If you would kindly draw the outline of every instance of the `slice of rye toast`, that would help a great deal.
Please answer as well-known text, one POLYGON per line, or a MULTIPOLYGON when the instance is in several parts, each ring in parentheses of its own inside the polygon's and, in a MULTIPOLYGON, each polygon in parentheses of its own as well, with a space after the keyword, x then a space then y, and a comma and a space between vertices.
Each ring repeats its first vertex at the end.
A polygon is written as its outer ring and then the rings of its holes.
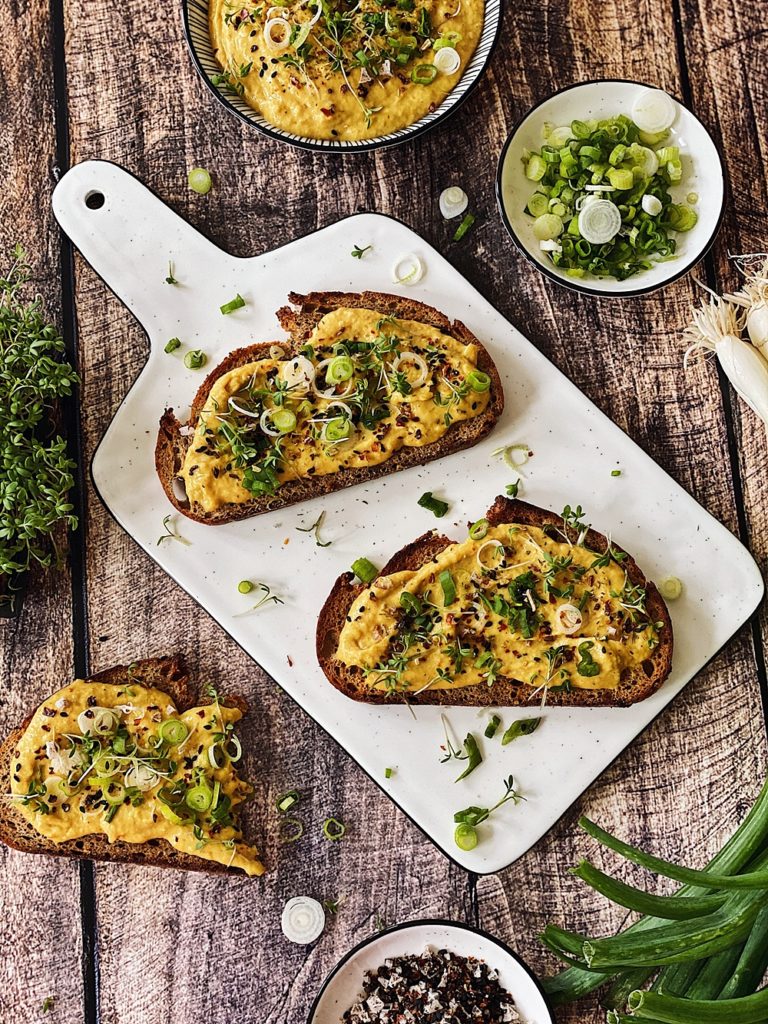
POLYGON ((417 466, 475 445, 491 432, 503 411, 504 395, 497 368, 484 346, 460 321, 452 322, 433 307, 408 298, 376 292, 351 293, 335 292, 318 292, 305 295, 290 293, 289 300, 297 309, 286 306, 277 311, 278 320, 290 336, 289 340, 255 344, 234 351, 209 373, 194 398, 188 423, 181 424, 170 408, 166 410, 161 420, 155 451, 155 464, 162 485, 169 500, 180 513, 198 522, 210 525, 226 524, 307 500, 411 467, 417 466), (180 498, 174 485, 192 440, 192 434, 213 385, 219 378, 239 366, 268 357, 273 346, 278 344, 289 358, 298 354, 323 316, 339 307, 372 309, 384 316, 391 315, 429 325, 465 344, 478 345, 477 368, 491 377, 489 404, 480 416, 453 425, 439 440, 420 447, 402 447, 382 463, 370 467, 344 468, 333 474, 284 482, 274 495, 256 497, 244 503, 229 503, 212 512, 205 512, 199 505, 180 498))
MULTIPOLYGON (((630 670, 614 690, 573 689, 569 691, 548 691, 546 702, 548 706, 628 706, 644 699, 656 691, 670 673, 674 636, 669 613, 655 585, 647 579, 629 554, 621 564, 632 584, 646 588, 646 605, 650 620, 664 623, 653 656, 630 670)), ((316 636, 316 650, 321 667, 331 683, 348 697, 358 701, 377 704, 392 703, 392 697, 367 685, 362 669, 345 665, 335 658, 340 634, 352 604, 368 585, 354 582, 353 573, 346 573, 338 578, 320 613, 316 636)), ((407 694, 408 702, 414 705, 487 706, 515 706, 530 705, 534 688, 512 678, 499 676, 491 687, 485 683, 451 690, 425 691, 417 695, 407 694)), ((556 514, 521 501, 498 497, 486 515, 490 525, 513 524, 541 527, 549 524, 563 529, 563 519, 556 514)), ((454 542, 431 531, 404 547, 391 558, 379 575, 419 569, 454 542)), ((606 551, 608 538, 590 528, 584 539, 585 546, 598 552, 606 551)), ((624 550, 614 543, 614 551, 624 550)))
MULTIPOLYGON (((122 841, 109 842, 106 836, 96 834, 60 843, 55 842, 37 832, 28 820, 17 810, 12 801, 1 801, 0 806, 0 840, 8 846, 24 852, 200 871, 244 877, 240 870, 179 851, 162 839, 151 839, 141 844, 122 841)), ((197 702, 180 658, 174 656, 139 660, 128 666, 117 666, 88 677, 87 681, 123 686, 135 684, 160 690, 169 695, 178 711, 210 703, 208 699, 197 702)), ((10 778, 12 760, 17 746, 33 716, 30 714, 19 728, 15 729, 0 746, 0 776, 7 782, 10 778)), ((247 704, 241 697, 226 695, 226 703, 247 712, 247 704)))

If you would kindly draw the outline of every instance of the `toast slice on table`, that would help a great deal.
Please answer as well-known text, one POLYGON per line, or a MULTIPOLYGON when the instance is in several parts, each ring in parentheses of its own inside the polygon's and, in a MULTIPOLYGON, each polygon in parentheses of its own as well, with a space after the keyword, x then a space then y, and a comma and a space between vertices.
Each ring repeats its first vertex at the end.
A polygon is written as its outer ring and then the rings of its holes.
POLYGON ((5 779, 6 798, 0 805, 0 838, 6 845, 27 852, 220 873, 258 875, 265 871, 254 848, 243 843, 237 819, 239 807, 252 788, 237 776, 238 746, 232 728, 248 709, 241 697, 220 697, 212 690, 198 705, 179 657, 162 657, 117 666, 66 686, 43 702, 0 746, 0 769, 5 779))
POLYGON ((193 400, 189 421, 182 425, 170 409, 163 415, 156 444, 156 469, 168 498, 180 513, 203 524, 224 524, 306 500, 448 455, 476 444, 492 430, 503 410, 504 396, 497 369, 485 347, 460 321, 451 321, 431 306, 403 297, 380 293, 317 292, 307 295, 289 294, 291 304, 277 312, 281 324, 290 336, 287 341, 255 344, 236 350, 209 373, 193 400))
POLYGON ((329 681, 350 699, 371 703, 406 702, 416 705, 519 706, 543 701, 552 706, 627 706, 649 697, 667 679, 672 662, 673 634, 668 610, 658 591, 629 554, 583 522, 582 510, 566 508, 562 516, 518 500, 499 497, 462 543, 431 532, 398 551, 374 579, 363 584, 349 572, 338 578, 319 616, 316 641, 318 660, 329 681))

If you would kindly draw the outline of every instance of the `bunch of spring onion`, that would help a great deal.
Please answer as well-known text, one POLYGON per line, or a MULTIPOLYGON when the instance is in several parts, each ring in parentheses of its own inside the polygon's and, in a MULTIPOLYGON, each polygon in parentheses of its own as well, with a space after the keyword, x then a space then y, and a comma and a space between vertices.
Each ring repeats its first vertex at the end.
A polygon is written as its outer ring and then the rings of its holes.
POLYGON ((626 884, 601 871, 585 860, 572 872, 600 894, 642 916, 617 935, 595 938, 548 925, 540 938, 569 967, 544 983, 551 1001, 557 1005, 576 1000, 602 987, 608 1024, 629 1024, 637 1018, 660 1024, 765 1024, 768 1020, 768 987, 758 990, 768 965, 768 780, 746 819, 703 871, 671 863, 624 843, 585 818, 580 823, 586 832, 604 846, 632 862, 683 884, 674 895, 658 896, 626 884))
POLYGON ((686 369, 693 357, 715 353, 726 375, 738 394, 768 426, 768 254, 761 253, 734 257, 736 264, 745 278, 741 290, 721 297, 712 292, 710 300, 694 311, 692 322, 684 334, 689 342, 683 362, 686 369), (749 340, 743 337, 745 330, 749 340))

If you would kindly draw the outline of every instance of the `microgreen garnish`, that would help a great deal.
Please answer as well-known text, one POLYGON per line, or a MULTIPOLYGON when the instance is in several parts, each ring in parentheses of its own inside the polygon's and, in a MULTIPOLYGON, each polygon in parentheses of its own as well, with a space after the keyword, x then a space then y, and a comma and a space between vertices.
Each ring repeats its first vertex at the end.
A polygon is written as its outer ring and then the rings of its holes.
POLYGON ((54 1009, 55 1002, 54 997, 48 995, 43 1001, 41 1006, 41 1010, 43 1013, 47 1013, 54 1009))
POLYGON ((508 496, 513 498, 517 498, 518 496, 520 485, 520 480, 516 481, 516 482, 506 485, 505 491, 508 496))
POLYGON ((259 582, 254 585, 254 589, 261 593, 261 595, 254 605, 242 612, 238 613, 238 616, 249 614, 260 609, 264 606, 270 603, 279 604, 285 604, 284 600, 277 595, 272 593, 270 588, 266 583, 259 582))
POLYGON ((168 261, 168 274, 166 278, 165 277, 165 282, 170 285, 175 285, 179 283, 174 274, 174 265, 173 261, 168 261))
POLYGON ((512 801, 516 804, 525 799, 522 795, 515 790, 513 776, 510 775, 505 781, 505 793, 499 801, 489 808, 475 806, 471 806, 454 814, 454 823, 463 824, 475 828, 490 817, 495 811, 506 803, 512 801))
POLYGON ((374 246, 370 245, 370 244, 362 248, 356 245, 351 252, 351 255, 353 258, 362 259, 365 253, 372 250, 374 246))
MULTIPOLYGON (((65 441, 58 435, 52 436, 49 419, 58 398, 71 395, 78 381, 77 375, 64 358, 64 342, 55 327, 48 323, 39 296, 27 302, 20 295, 29 278, 30 270, 23 248, 17 244, 13 251, 13 262, 5 277, 0 277, 0 461, 3 470, 0 488, 0 577, 12 577, 36 564, 46 567, 61 564, 56 535, 65 528, 74 529, 78 523, 67 495, 74 483, 75 463, 68 457, 65 441)), ((0 601, 12 601, 13 593, 0 595, 0 601)))
POLYGON ((440 763, 445 763, 453 759, 467 762, 467 766, 455 781, 460 781, 465 778, 481 764, 483 759, 476 739, 471 732, 467 734, 462 747, 455 748, 450 738, 447 719, 445 715, 441 715, 445 738, 445 746, 440 746, 445 755, 440 759, 440 763))
POLYGON ((324 509, 320 514, 317 520, 310 527, 296 527, 296 531, 314 534, 315 542, 318 547, 326 547, 331 545, 332 541, 323 542, 320 538, 320 531, 323 525, 326 513, 324 509))
POLYGON ((164 516, 162 523, 165 532, 157 539, 157 546, 159 546, 165 541, 169 539, 175 540, 187 546, 192 543, 177 532, 175 525, 175 517, 171 514, 164 516))
POLYGON ((339 898, 328 898, 323 901, 323 908, 329 913, 333 915, 337 914, 344 898, 339 898))

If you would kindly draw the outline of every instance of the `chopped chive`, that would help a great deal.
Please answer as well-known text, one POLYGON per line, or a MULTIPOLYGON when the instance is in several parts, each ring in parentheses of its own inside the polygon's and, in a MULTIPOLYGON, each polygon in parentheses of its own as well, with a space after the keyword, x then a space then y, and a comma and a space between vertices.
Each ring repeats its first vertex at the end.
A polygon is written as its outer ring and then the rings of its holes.
POLYGON ((301 795, 296 789, 285 792, 276 799, 275 804, 277 811, 281 814, 286 814, 296 806, 301 801, 301 795))
POLYGON ((387 779, 391 779, 393 775, 394 771, 391 767, 387 767, 385 770, 385 778, 387 779))
POLYGON ((164 348, 164 352, 169 354, 181 347, 181 342, 179 338, 175 337, 170 339, 166 344, 164 348))
POLYGON ((361 557, 354 561, 350 569, 363 583, 368 584, 372 582, 378 574, 378 570, 367 558, 361 557))
POLYGON ((495 735, 500 725, 501 721, 500 716, 494 714, 491 718, 484 732, 485 738, 493 738, 495 735))
POLYGON ((611 473, 612 478, 613 477, 620 477, 622 473, 623 472, 619 469, 613 469, 611 473))

